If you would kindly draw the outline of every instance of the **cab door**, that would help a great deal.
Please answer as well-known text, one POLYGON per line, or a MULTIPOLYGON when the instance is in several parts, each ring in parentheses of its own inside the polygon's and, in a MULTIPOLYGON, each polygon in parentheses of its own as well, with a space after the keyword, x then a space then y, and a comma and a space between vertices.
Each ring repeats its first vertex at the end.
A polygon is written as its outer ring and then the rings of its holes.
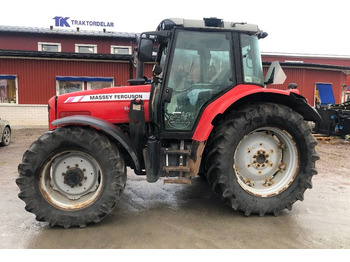
POLYGON ((167 73, 163 83, 161 103, 162 112, 161 119, 162 124, 161 129, 164 137, 191 137, 198 119, 204 107, 221 94, 235 85, 236 81, 232 50, 233 50, 232 32, 195 31, 179 30, 175 35, 174 46, 170 55, 167 69, 167 73))

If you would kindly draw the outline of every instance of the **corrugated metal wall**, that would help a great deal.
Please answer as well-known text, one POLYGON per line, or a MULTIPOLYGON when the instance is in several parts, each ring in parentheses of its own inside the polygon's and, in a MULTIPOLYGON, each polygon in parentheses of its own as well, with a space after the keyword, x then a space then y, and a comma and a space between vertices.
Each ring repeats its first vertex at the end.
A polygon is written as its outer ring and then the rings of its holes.
MULTIPOLYGON (((298 83, 298 89, 302 95, 306 97, 311 105, 314 105, 315 93, 315 87, 316 83, 331 83, 333 88, 334 96, 337 103, 341 103, 341 93, 342 87, 346 82, 346 76, 343 72, 339 71, 334 71, 317 69, 299 68, 289 68, 283 67, 284 72, 287 76, 286 82, 282 85, 269 85, 268 88, 274 88, 286 90, 289 83, 298 83)), ((266 74, 268 68, 264 68, 264 74, 266 74)))
POLYGON ((18 87, 18 104, 46 104, 49 98, 56 95, 56 76, 76 76, 99 77, 114 77, 114 85, 127 85, 127 81, 130 77, 130 66, 129 62, 121 61, 110 61, 106 62, 98 61, 79 61, 65 60, 23 59, 25 58, 16 59, 0 58, 0 70, 1 74, 17 75, 18 87))

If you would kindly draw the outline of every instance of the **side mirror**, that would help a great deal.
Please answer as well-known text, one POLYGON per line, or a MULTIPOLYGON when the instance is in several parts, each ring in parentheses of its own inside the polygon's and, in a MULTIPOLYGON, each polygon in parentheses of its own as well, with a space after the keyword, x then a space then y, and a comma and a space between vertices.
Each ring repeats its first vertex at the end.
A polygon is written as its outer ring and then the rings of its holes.
POLYGON ((266 75, 264 84, 266 85, 273 84, 283 84, 287 77, 285 74, 278 61, 275 61, 271 63, 271 64, 266 75))
POLYGON ((154 65, 153 70, 152 70, 154 75, 158 76, 159 75, 162 73, 162 68, 160 66, 156 65, 154 65))
POLYGON ((138 54, 138 60, 142 62, 151 62, 153 61, 152 57, 153 49, 153 43, 152 39, 148 38, 142 38, 142 36, 139 43, 138 54))

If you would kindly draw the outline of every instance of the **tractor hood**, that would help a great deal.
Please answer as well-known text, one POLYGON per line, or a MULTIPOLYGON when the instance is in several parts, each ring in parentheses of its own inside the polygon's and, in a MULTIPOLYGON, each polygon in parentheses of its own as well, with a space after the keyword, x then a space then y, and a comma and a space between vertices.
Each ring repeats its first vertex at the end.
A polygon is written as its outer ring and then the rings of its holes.
POLYGON ((114 124, 124 123, 128 123, 129 119, 130 101, 135 99, 137 100, 144 100, 145 118, 147 122, 149 118, 148 109, 148 103, 150 92, 150 85, 139 85, 137 86, 127 86, 107 88, 96 90, 90 90, 65 94, 51 98, 49 102, 50 116, 50 126, 53 120, 74 115, 89 115, 103 119, 114 124))

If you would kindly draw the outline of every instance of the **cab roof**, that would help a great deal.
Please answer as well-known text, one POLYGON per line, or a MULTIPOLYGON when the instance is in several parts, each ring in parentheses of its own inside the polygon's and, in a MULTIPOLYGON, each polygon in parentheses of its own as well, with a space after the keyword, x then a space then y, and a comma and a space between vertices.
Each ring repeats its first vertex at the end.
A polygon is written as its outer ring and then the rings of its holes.
POLYGON ((197 20, 178 18, 169 18, 162 21, 157 28, 157 31, 169 30, 176 26, 187 28, 192 28, 209 29, 207 28, 237 31, 251 32, 249 33, 256 34, 262 32, 258 27, 258 26, 254 24, 250 24, 242 22, 232 22, 224 21, 221 19, 212 17, 210 18, 203 18, 203 20, 197 20))

